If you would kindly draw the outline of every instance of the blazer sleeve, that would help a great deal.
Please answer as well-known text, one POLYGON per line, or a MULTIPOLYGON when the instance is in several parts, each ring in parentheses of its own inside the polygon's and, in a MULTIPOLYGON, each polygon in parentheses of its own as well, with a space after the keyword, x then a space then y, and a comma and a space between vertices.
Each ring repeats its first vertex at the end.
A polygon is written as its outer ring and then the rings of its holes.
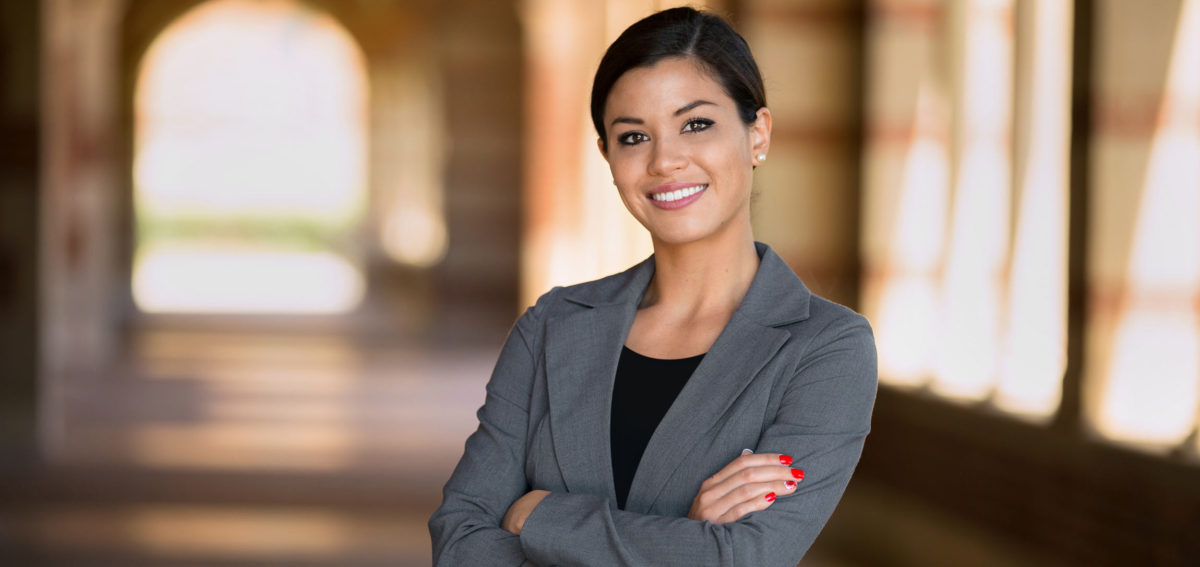
POLYGON ((858 461, 868 431, 877 387, 876 349, 867 320, 856 314, 836 320, 812 341, 828 341, 811 349, 785 387, 777 391, 782 397, 777 412, 760 439, 756 451, 790 454, 807 474, 795 493, 781 498, 765 510, 749 514, 736 522, 716 524, 675 517, 650 516, 613 509, 604 497, 554 492, 541 501, 524 523, 520 541, 527 557, 540 565, 683 565, 696 566, 773 565, 793 567, 800 561, 834 511, 858 461))
POLYGON ((477 412, 479 426, 466 442, 463 456, 443 490, 443 502, 430 518, 429 525, 432 540, 434 566, 485 565, 529 565, 518 538, 500 527, 500 523, 509 506, 529 490, 524 473, 526 433, 528 425, 528 407, 534 372, 533 344, 538 324, 537 307, 528 309, 510 331, 487 386, 484 405, 477 412))

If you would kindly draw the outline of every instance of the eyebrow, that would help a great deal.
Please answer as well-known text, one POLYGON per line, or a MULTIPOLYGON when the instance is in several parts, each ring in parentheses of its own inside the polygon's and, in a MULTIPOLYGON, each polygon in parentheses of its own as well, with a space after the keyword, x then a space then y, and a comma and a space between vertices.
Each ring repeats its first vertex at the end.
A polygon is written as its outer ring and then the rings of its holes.
MULTIPOLYGON (((683 114, 700 106, 707 105, 715 105, 715 103, 700 99, 692 102, 676 110, 673 114, 675 117, 683 114)), ((635 124, 640 125, 645 123, 642 119, 630 117, 617 117, 612 120, 609 126, 610 128, 618 123, 635 124)))
POLYGON ((697 100, 693 102, 680 108, 674 112, 674 116, 678 116, 696 108, 703 105, 715 105, 715 103, 709 101, 703 100, 697 100))

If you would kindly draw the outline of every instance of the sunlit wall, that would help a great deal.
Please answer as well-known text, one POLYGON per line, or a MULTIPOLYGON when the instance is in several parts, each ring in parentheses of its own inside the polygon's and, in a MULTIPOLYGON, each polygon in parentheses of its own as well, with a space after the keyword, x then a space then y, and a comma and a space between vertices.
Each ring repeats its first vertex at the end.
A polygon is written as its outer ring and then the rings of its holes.
POLYGON ((1071 13, 1069 3, 992 0, 949 2, 925 0, 870 3, 863 218, 863 306, 876 328, 882 381, 895 387, 924 388, 937 395, 966 402, 985 401, 1010 412, 1033 417, 1051 415, 1058 407, 1065 361, 1067 182, 1071 13))
POLYGON ((1084 238, 1072 253, 1086 255, 1085 358, 1081 376, 1086 424, 1100 437, 1142 448, 1174 449, 1195 433, 1200 406, 1200 76, 1200 7, 1192 0, 1144 5, 1111 0, 1095 5, 1095 47, 1091 92, 1071 92, 1072 9, 1069 3, 1004 0, 942 1, 872 2, 870 15, 864 217, 864 307, 877 329, 882 380, 888 384, 1035 418, 1053 415, 1061 400, 1066 341, 1069 110, 1072 96, 1092 96, 1090 150, 1084 238))
POLYGON ((1071 58, 1073 18, 1071 2, 1027 2, 1018 6, 1017 65, 1015 113, 1014 195, 1012 252, 1006 301, 1007 308, 1000 322, 1008 331, 1007 340, 1001 345, 999 374, 993 402, 1007 411, 1047 415, 1053 412, 1061 400, 1061 378, 1066 365, 1065 339, 1067 331, 1067 258, 1069 110, 1072 64, 1071 58))
POLYGON ((1106 438, 1162 449, 1175 448, 1196 430, 1200 396, 1200 132, 1200 1, 1187 0, 1144 5, 1113 1, 1100 2, 1099 34, 1113 39, 1098 46, 1095 86, 1097 96, 1096 135, 1091 162, 1094 185, 1090 200, 1089 313, 1086 384, 1087 415, 1093 428, 1106 438))

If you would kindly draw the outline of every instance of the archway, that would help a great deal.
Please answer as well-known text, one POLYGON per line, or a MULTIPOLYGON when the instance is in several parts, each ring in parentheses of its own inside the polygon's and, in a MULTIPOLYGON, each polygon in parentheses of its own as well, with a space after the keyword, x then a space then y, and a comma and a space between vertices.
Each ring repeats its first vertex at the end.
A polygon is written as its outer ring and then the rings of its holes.
POLYGON ((291 0, 212 0, 188 11, 160 34, 144 55, 136 80, 134 127, 134 196, 136 243, 132 285, 135 302, 142 311, 184 313, 337 313, 351 311, 363 297, 365 281, 356 233, 360 228, 366 203, 367 151, 367 73, 363 54, 351 36, 333 19, 291 0))

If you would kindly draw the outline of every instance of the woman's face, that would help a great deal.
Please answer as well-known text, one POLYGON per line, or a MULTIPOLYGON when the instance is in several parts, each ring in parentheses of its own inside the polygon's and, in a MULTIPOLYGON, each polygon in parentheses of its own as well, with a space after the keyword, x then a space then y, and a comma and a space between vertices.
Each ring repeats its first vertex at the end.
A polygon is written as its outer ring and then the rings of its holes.
POLYGON ((682 244, 749 229, 749 202, 753 166, 758 164, 756 156, 768 150, 771 121, 769 111, 760 108, 755 124, 747 125, 738 116, 736 104, 707 72, 690 58, 667 58, 652 66, 630 69, 616 81, 606 102, 604 118, 609 144, 605 155, 623 202, 636 219, 649 230, 656 243, 682 244))

